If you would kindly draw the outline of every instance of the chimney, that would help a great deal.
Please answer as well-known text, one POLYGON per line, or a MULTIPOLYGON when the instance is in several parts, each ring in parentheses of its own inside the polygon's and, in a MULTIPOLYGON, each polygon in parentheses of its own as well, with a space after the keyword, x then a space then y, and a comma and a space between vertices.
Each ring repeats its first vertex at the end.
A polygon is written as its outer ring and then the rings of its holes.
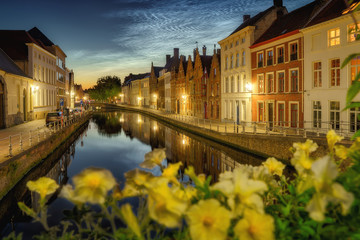
POLYGON ((206 56, 206 49, 207 49, 205 45, 204 44, 202 49, 203 51, 203 56, 206 56))
POLYGON ((168 64, 170 60, 171 55, 166 55, 166 64, 168 64))
POLYGON ((214 44, 214 56, 216 53, 216 44, 214 44))
MULTIPOLYGON (((243 22, 248 21, 246 20, 250 19, 250 15, 243 15, 243 22)), ((275 1, 277 0, 273 0, 275 1)))
POLYGON ((274 6, 278 7, 282 7, 283 5, 283 1, 281 0, 273 0, 274 4, 274 6))
POLYGON ((174 57, 175 59, 179 59, 179 48, 174 48, 174 57))

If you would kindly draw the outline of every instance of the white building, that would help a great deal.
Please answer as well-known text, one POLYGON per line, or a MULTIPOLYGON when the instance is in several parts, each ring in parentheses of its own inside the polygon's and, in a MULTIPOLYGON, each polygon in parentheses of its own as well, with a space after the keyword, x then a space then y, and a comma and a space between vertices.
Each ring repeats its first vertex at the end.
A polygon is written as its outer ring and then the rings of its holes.
POLYGON ((286 8, 282 6, 282 0, 274 0, 274 5, 266 10, 250 18, 250 15, 243 15, 243 23, 232 33, 227 37, 219 42, 221 49, 221 82, 222 86, 221 101, 221 121, 251 122, 251 92, 252 88, 251 81, 251 60, 249 47, 253 44, 255 40, 261 36, 273 22, 277 18, 278 14, 282 14, 287 12, 286 8))
MULTIPOLYGON (((347 56, 353 53, 358 53, 360 48, 360 41, 355 41, 355 38, 360 32, 353 30, 355 24, 346 6, 342 0, 333 0, 327 2, 318 14, 309 23, 302 31, 304 35, 304 88, 305 92, 304 97, 304 118, 307 128, 318 128, 325 131, 331 128, 342 132, 345 134, 351 134, 360 128, 360 122, 358 118, 360 112, 359 108, 342 111, 346 104, 346 97, 347 91, 351 85, 354 78, 360 71, 360 57, 351 61, 350 64, 341 69, 341 65, 347 56)), ((360 12, 355 12, 355 18, 360 20, 360 12)), ((360 103, 360 95, 353 100, 360 103)))

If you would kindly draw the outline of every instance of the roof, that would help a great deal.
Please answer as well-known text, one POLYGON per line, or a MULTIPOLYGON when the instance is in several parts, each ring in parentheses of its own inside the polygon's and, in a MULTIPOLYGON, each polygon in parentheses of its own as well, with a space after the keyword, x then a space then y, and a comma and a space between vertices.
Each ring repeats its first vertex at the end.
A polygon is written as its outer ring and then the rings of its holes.
POLYGON ((243 29, 249 26, 251 26, 255 25, 258 20, 259 20, 272 10, 276 8, 277 7, 273 6, 261 12, 254 16, 250 18, 244 22, 229 35, 230 36, 243 29))
POLYGON ((304 27, 309 20, 319 8, 322 2, 316 0, 312 2, 291 12, 280 17, 265 31, 263 35, 256 40, 253 45, 266 41, 271 39, 300 29, 304 27))
POLYGON ((145 78, 150 76, 150 73, 146 73, 134 74, 130 73, 129 75, 125 77, 123 86, 130 84, 131 81, 133 81, 145 78))
POLYGON ((159 77, 160 73, 160 71, 165 67, 159 67, 155 66, 153 67, 154 71, 156 77, 159 77))
POLYGON ((209 73, 211 68, 212 58, 214 56, 209 56, 205 55, 204 57, 204 55, 200 55, 200 57, 202 64, 203 69, 205 70, 205 67, 208 74, 209 73))
POLYGON ((0 69, 8 73, 9 73, 25 77, 28 77, 14 62, 0 47, 0 69))
MULTIPOLYGON (((306 27, 308 27, 336 18, 342 16, 344 11, 348 9, 348 6, 346 5, 344 0, 330 0, 325 3, 322 7, 318 9, 318 11, 316 15, 310 19, 306 25, 306 27)), ((360 2, 359 0, 354 0, 351 6, 355 6, 360 2)), ((349 11, 346 11, 347 14, 353 10, 353 7, 349 7, 349 11)))
POLYGON ((31 36, 39 42, 43 43, 46 46, 50 46, 55 45, 52 41, 47 38, 37 27, 35 27, 31 29, 28 32, 31 36))
POLYGON ((0 30, 0 47, 9 57, 15 61, 18 60, 28 60, 28 49, 26 45, 26 43, 34 43, 40 46, 40 44, 34 39, 31 36, 27 31, 23 30, 0 30))

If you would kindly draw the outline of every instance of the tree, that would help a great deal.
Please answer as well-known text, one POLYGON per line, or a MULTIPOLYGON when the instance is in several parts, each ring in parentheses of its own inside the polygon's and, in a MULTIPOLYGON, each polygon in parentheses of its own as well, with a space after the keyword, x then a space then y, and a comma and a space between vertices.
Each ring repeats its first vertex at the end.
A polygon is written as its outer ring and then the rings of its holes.
POLYGON ((106 77, 102 77, 97 80, 97 84, 92 88, 89 89, 89 94, 92 99, 99 101, 110 101, 117 97, 121 91, 121 80, 119 77, 115 76, 104 76, 106 77))

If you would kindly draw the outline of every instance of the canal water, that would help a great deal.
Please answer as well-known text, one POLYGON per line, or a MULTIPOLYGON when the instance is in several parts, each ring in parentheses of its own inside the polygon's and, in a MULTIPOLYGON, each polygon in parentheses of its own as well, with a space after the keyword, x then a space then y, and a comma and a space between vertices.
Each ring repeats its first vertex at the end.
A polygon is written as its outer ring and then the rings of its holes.
MULTIPOLYGON (((155 148, 166 148, 166 159, 164 165, 181 161, 183 165, 180 171, 181 177, 186 166, 194 166, 196 173, 204 173, 212 176, 212 181, 216 181, 222 172, 233 169, 240 164, 260 165, 264 159, 257 156, 232 149, 175 128, 164 123, 137 113, 127 112, 98 112, 82 130, 77 133, 77 137, 61 152, 56 153, 29 174, 0 202, 0 217, 1 237, 8 235, 13 229, 17 232, 24 232, 23 239, 28 239, 42 229, 38 223, 31 223, 31 219, 23 215, 17 207, 16 202, 23 201, 29 206, 35 206, 38 197, 26 190, 26 181, 35 180, 43 175, 54 179, 61 185, 68 183, 72 183, 71 178, 86 168, 91 166, 109 169, 118 181, 123 184, 125 180, 124 173, 138 167, 143 160, 145 154, 155 148)), ((49 222, 50 226, 59 222, 63 216, 62 211, 73 207, 71 203, 64 199, 55 196, 50 200, 49 209, 49 222)), ((160 174, 160 169, 156 168, 151 171, 156 175, 160 174)))

